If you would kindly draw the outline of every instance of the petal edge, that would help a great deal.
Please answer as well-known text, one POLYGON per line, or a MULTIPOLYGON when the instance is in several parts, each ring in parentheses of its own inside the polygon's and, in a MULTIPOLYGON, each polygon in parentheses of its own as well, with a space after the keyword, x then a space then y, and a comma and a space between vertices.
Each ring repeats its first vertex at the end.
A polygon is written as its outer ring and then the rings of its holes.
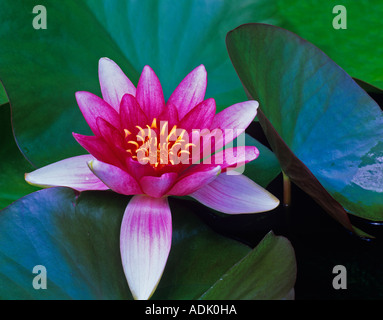
POLYGON ((110 189, 101 180, 90 171, 87 165, 87 162, 96 159, 91 155, 81 155, 59 161, 38 169, 30 173, 25 173, 25 179, 29 184, 41 187, 54 187, 56 186, 69 187, 78 191, 93 190, 105 190, 110 189))
POLYGON ((171 247, 172 233, 172 229, 171 212, 167 198, 154 198, 143 195, 136 195, 130 201, 125 211, 121 225, 120 240, 120 247, 121 257, 125 275, 134 299, 142 300, 149 299, 154 292, 159 282, 165 267, 171 247))
POLYGON ((258 185, 250 179, 243 175, 229 175, 225 173, 221 175, 209 184, 190 195, 192 197, 203 204, 215 210, 229 214, 255 213, 269 211, 275 208, 279 205, 279 200, 266 190, 258 185))

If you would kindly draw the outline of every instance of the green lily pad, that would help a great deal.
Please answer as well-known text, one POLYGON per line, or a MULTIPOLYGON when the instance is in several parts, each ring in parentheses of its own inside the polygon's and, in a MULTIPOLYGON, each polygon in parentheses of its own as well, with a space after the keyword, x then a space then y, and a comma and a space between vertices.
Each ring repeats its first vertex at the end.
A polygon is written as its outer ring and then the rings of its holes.
POLYGON ((58 2, 54 1, 43 1, 38 4, 46 6, 47 16, 47 29, 33 29, 32 22, 35 16, 32 12, 33 7, 28 7, 23 2, 4 1, 0 15, 3 22, 0 28, 0 78, 8 95, 12 110, 12 119, 15 137, 22 152, 35 166, 42 166, 54 161, 83 153, 83 149, 76 143, 72 135, 72 131, 91 134, 76 104, 74 91, 85 90, 99 93, 97 65, 100 57, 107 56, 113 57, 134 80, 138 77, 117 46, 110 38, 108 34, 97 22, 93 15, 85 6, 83 2, 73 1, 58 2))
POLYGON ((245 140, 245 146, 255 146, 259 150, 259 154, 258 158, 246 164, 244 168, 243 174, 250 178, 258 184, 265 188, 281 173, 281 168, 279 164, 278 160, 274 153, 268 148, 252 137, 246 133, 245 140))
POLYGON ((1 82, 0 83, 0 106, 3 105, 4 105, 8 102, 8 98, 4 88, 1 82))
POLYGON ((230 143, 216 151, 217 152, 222 150, 240 146, 255 146, 259 151, 259 155, 256 159, 245 164, 245 165, 235 169, 239 173, 243 174, 251 179, 261 186, 265 188, 281 173, 281 170, 278 159, 272 151, 257 140, 248 134, 244 133, 230 143))
POLYGON ((0 209, 5 207, 25 195, 39 189, 30 185, 25 182, 24 177, 25 172, 29 172, 34 169, 23 156, 17 146, 12 132, 10 108, 9 104, 5 104, 0 109, 0 133, 1 137, 0 148, 0 209))
POLYGON ((302 189, 309 194, 335 218, 348 228, 352 229, 347 213, 373 220, 383 220, 383 114, 378 105, 356 84, 352 78, 316 47, 291 32, 274 26, 258 24, 246 24, 232 31, 227 35, 227 45, 230 57, 249 97, 260 101, 259 119, 272 148, 279 160, 283 171, 302 189))
POLYGON ((330 0, 326 1, 308 0, 304 1, 294 0, 278 0, 279 12, 283 20, 283 24, 278 25, 284 27, 316 45, 353 77, 363 80, 382 89, 383 87, 383 34, 381 31, 383 28, 383 22, 381 18, 383 11, 383 4, 380 0, 358 1, 344 1, 330 0), (333 24, 334 17, 337 23, 340 12, 337 8, 333 14, 333 8, 338 5, 343 5, 346 11, 345 19, 347 29, 334 29, 333 24))
POLYGON ((106 56, 117 62, 135 84, 144 65, 149 64, 158 74, 167 98, 186 74, 200 64, 204 64, 208 72, 208 82, 207 97, 215 97, 219 109, 246 99, 238 79, 228 57, 223 40, 226 33, 239 24, 256 20, 261 22, 278 23, 275 1, 251 0, 242 1, 240 6, 232 0, 188 1, 156 0, 133 1, 119 0, 102 1, 98 0, 83 1, 69 0, 65 1, 43 0, 38 3, 46 7, 47 17, 47 29, 34 29, 32 22, 37 15, 32 13, 32 8, 19 1, 5 0, 1 6, 0 16, 2 23, 0 27, 0 77, 8 94, 11 105, 15 136, 22 152, 37 167, 84 152, 72 137, 72 131, 86 134, 90 132, 76 104, 74 92, 82 90, 100 94, 97 71, 99 58, 106 56))
POLYGON ((294 294, 292 289, 294 285, 296 276, 296 269, 294 252, 289 241, 283 237, 275 237, 271 231, 254 250, 233 267, 201 297, 204 299, 227 300, 237 300, 241 299, 253 300, 290 299, 294 294), (276 269, 274 265, 283 265, 290 266, 286 268, 276 269))
MULTIPOLYGON (((110 192, 84 192, 79 194, 68 188, 52 188, 40 190, 24 197, 0 212, 0 299, 132 299, 122 268, 119 250, 119 233, 123 212, 130 198, 110 192), (34 289, 32 283, 37 274, 31 273, 36 265, 45 266, 47 277, 47 289, 34 289)), ((240 266, 252 280, 253 273, 249 273, 249 267, 259 268, 258 273, 254 268, 254 277, 259 277, 260 272, 272 268, 269 275, 262 273, 265 281, 253 281, 250 289, 256 292, 267 291, 269 297, 281 297, 291 291, 294 284, 296 266, 293 251, 290 244, 285 240, 270 234, 253 253, 250 248, 238 242, 219 235, 211 230, 192 213, 192 207, 179 201, 171 200, 173 227, 172 249, 161 281, 153 299, 198 299, 221 278, 230 284, 233 265, 240 266), (281 277, 289 279, 290 286, 277 285, 281 277), (285 263, 279 264, 280 254, 286 258, 285 263)))

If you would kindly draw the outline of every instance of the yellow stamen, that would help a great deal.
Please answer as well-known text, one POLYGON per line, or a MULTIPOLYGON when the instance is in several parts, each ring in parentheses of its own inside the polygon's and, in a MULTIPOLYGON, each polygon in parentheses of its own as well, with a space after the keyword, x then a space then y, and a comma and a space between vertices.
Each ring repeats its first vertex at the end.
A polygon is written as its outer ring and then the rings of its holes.
POLYGON ((183 130, 177 140, 180 139, 182 139, 184 134, 185 134, 186 130, 183 130))
POLYGON ((143 146, 140 147, 140 148, 136 150, 136 153, 143 151, 141 152, 147 152, 147 149, 143 146))
POLYGON ((145 139, 140 135, 135 136, 143 142, 145 142, 145 139))
POLYGON ((151 135, 152 131, 150 127, 148 126, 150 125, 146 125, 146 126, 148 129, 149 130, 148 135, 149 140, 151 140, 151 135))
POLYGON ((137 125, 136 128, 138 128, 140 130, 140 134, 143 136, 145 136, 145 132, 144 129, 137 125))
POLYGON ((168 122, 165 122, 162 127, 161 129, 160 136, 163 136, 165 133, 166 128, 167 130, 168 122))
POLYGON ((135 141, 128 141, 128 145, 129 143, 134 145, 138 148, 139 148, 139 144, 135 141))
POLYGON ((154 118, 151 125, 151 128, 157 129, 157 127, 156 118, 154 118))
POLYGON ((164 151, 168 150, 168 145, 165 141, 161 146, 160 144, 160 150, 164 151))
POLYGON ((126 138, 128 138, 126 137, 132 133, 127 129, 124 129, 125 137, 126 138))
POLYGON ((181 143, 177 142, 171 147, 170 151, 171 150, 172 152, 173 148, 175 148, 177 146, 181 146, 181 143))
POLYGON ((166 139, 167 142, 169 142, 170 138, 173 134, 174 132, 175 134, 176 128, 177 127, 175 124, 168 135, 168 137, 166 139))
POLYGON ((190 155, 190 152, 186 150, 181 150, 177 153, 181 154, 184 153, 188 155, 190 155))

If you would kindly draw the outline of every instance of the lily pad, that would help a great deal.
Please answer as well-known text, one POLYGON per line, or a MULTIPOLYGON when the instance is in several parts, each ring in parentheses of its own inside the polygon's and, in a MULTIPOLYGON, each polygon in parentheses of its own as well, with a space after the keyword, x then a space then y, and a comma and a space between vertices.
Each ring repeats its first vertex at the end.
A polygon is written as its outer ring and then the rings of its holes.
MULTIPOLYGON (((123 212, 130 198, 110 192, 84 192, 79 194, 68 188, 52 188, 40 190, 24 197, 0 212, 0 299, 132 299, 123 271, 119 251, 119 233, 123 212), (33 289, 33 279, 37 275, 31 272, 36 265, 45 266, 47 277, 47 289, 33 289)), ((270 234, 253 253, 250 248, 238 242, 219 235, 211 230, 194 215, 190 206, 178 201, 171 200, 173 231, 172 248, 163 277, 153 299, 198 299, 222 277, 230 286, 232 267, 245 271, 248 277, 242 280, 246 282, 253 277, 259 277, 261 270, 263 278, 271 281, 252 281, 254 294, 261 291, 266 292, 269 297, 281 297, 287 295, 294 285, 296 265, 293 250, 288 241, 270 234), (284 263, 279 263, 281 255, 286 258, 284 263), (263 271, 272 268, 268 277, 263 271), (250 273, 249 268, 255 271, 250 273)))
POLYGON ((259 119, 272 148, 279 160, 283 171, 302 189, 312 196, 322 207, 345 226, 352 230, 347 213, 375 221, 383 219, 383 115, 381 109, 351 77, 318 48, 289 31, 273 26, 261 24, 246 24, 228 33, 226 41, 230 57, 248 95, 260 102, 259 119))
POLYGON ((238 5, 232 0, 188 1, 156 0, 131 1, 121 0, 60 1, 48 0, 40 1, 39 5, 45 6, 47 14, 47 29, 34 29, 32 22, 37 15, 32 13, 33 7, 17 1, 5 0, 1 6, 0 16, 2 23, 0 27, 0 77, 8 94, 11 105, 15 136, 22 152, 34 165, 39 167, 83 152, 72 136, 71 132, 90 133, 76 104, 74 92, 85 90, 100 95, 97 72, 98 59, 106 56, 117 62, 132 81, 137 85, 138 77, 144 65, 148 64, 158 73, 167 99, 184 76, 200 64, 204 64, 208 72, 208 82, 207 97, 215 97, 219 109, 246 99, 238 79, 228 57, 223 40, 226 33, 239 24, 256 20, 261 22, 278 23, 275 1, 247 0, 238 5))
POLYGON ((13 136, 11 122, 11 116, 9 103, 0 107, 0 133, 1 137, 0 148, 0 209, 5 207, 25 195, 39 189, 30 185, 25 182, 24 177, 25 171, 26 173, 34 169, 23 156, 17 146, 13 136))
POLYGON ((294 295, 293 288, 296 276, 295 262, 295 256, 289 241, 283 237, 275 237, 271 231, 254 250, 233 267, 201 297, 204 299, 229 300, 250 299, 254 300, 289 299, 294 295), (291 267, 282 270, 276 269, 274 265, 286 265, 291 267))
POLYGON ((316 45, 325 52, 350 75, 363 80, 382 89, 383 83, 383 35, 381 31, 383 27, 383 22, 381 18, 383 11, 383 4, 380 0, 358 1, 344 1, 330 0, 323 2, 312 0, 301 1, 297 0, 278 0, 279 12, 283 19, 283 24, 278 25, 284 27, 316 45), (341 17, 343 21, 343 25, 347 29, 335 29, 333 26, 333 19, 337 25, 341 17), (342 11, 337 6, 342 5, 342 11))
POLYGON ((6 94, 5 90, 1 82, 0 83, 0 106, 3 105, 4 105, 8 102, 8 98, 6 94))
POLYGON ((251 179, 261 186, 265 188, 281 173, 281 168, 279 164, 278 160, 274 153, 268 148, 252 137, 246 133, 245 138, 245 146, 255 146, 259 150, 259 154, 258 158, 246 164, 243 169, 243 174, 251 179))

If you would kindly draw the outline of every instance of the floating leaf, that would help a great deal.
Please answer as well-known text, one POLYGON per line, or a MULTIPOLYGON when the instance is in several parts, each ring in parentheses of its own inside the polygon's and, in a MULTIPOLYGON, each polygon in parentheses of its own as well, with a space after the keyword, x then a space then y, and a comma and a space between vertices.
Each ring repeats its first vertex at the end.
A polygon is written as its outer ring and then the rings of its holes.
POLYGON ((0 106, 3 105, 4 105, 8 102, 8 98, 4 88, 1 82, 0 83, 0 106))
MULTIPOLYGON (((132 299, 122 268, 119 249, 119 236, 121 220, 129 198, 110 192, 84 192, 78 195, 73 190, 66 188, 51 188, 35 192, 19 200, 0 212, 0 299, 132 299), (32 282, 36 274, 31 272, 36 265, 45 266, 47 273, 47 289, 34 289, 32 282)), ((192 213, 191 205, 172 200, 170 204, 172 209, 173 229, 172 249, 161 281, 153 299, 196 299, 202 295, 242 258, 249 263, 263 267, 263 262, 258 260, 264 256, 258 253, 249 255, 250 248, 238 242, 219 235, 211 230, 192 213)), ((288 263, 280 264, 274 248, 280 248, 280 238, 269 235, 267 240, 261 246, 260 252, 272 250, 265 261, 272 270, 272 274, 278 278, 282 275, 294 275, 295 263, 291 247, 287 247, 284 253, 288 263)), ((266 290, 272 298, 279 292, 274 285, 267 286, 263 283, 257 285, 258 290, 266 290)))
POLYGON ((380 107, 345 72, 316 47, 292 33, 278 27, 260 24, 246 24, 230 32, 227 37, 227 45, 230 57, 249 97, 256 99, 260 102, 259 120, 284 172, 302 189, 306 191, 334 217, 348 228, 352 229, 347 212, 372 220, 383 220, 383 116, 380 107))
POLYGON ((265 236, 265 237, 255 249, 234 266, 216 283, 202 296, 203 299, 226 300, 252 299, 253 300, 290 299, 293 295, 292 288, 294 287, 296 275, 296 267, 294 253, 290 243, 285 237, 277 237, 271 232, 265 236))
POLYGON ((0 209, 5 207, 21 197, 38 189, 26 183, 24 179, 24 173, 33 170, 33 168, 23 156, 18 148, 14 139, 12 131, 10 109, 9 104, 5 104, 0 109, 0 133, 1 137, 0 148, 0 209))
POLYGON ((361 79, 371 84, 383 89, 383 61, 381 57, 383 56, 383 34, 381 31, 383 27, 383 22, 381 18, 383 11, 383 4, 380 0, 358 1, 342 1, 332 0, 321 2, 314 0, 298 1, 300 0, 278 0, 279 12, 283 19, 283 24, 278 24, 288 29, 316 45, 325 52, 338 64, 353 77, 361 79), (336 25, 341 17, 343 21, 343 25, 348 29, 334 29, 333 24, 333 19, 336 25), (338 5, 343 5, 342 11, 339 9, 338 5))
POLYGON ((250 136, 251 135, 246 134, 245 141, 245 145, 250 146, 256 146, 260 153, 258 158, 246 164, 243 169, 244 169, 243 174, 245 175, 263 187, 266 188, 270 182, 276 178, 281 172, 281 169, 278 160, 273 152, 258 141, 250 136))

